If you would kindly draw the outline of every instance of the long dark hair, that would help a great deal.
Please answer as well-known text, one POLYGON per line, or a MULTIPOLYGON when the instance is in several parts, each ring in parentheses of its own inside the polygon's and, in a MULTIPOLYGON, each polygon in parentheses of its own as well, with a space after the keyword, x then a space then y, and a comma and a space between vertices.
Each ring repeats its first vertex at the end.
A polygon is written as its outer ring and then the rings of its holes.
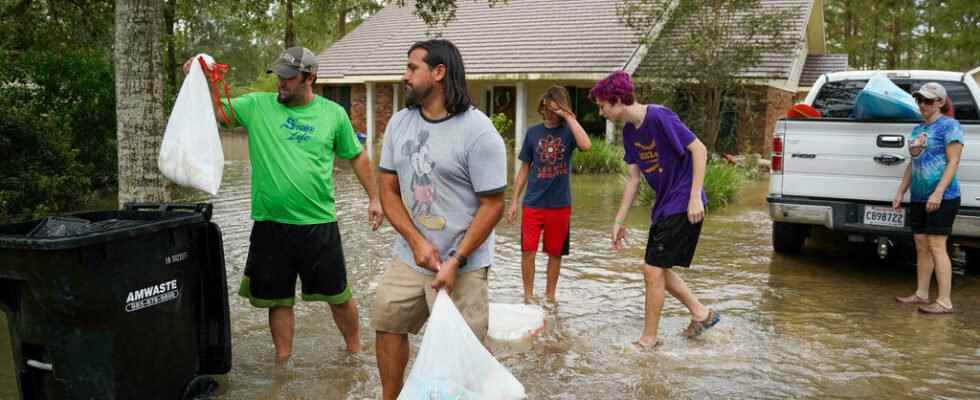
POLYGON ((431 69, 441 64, 446 66, 446 73, 442 82, 444 93, 446 110, 451 114, 466 112, 473 104, 468 92, 465 76, 465 70, 461 54, 456 47, 450 41, 442 39, 434 39, 414 43, 408 51, 408 55, 416 49, 425 49, 427 53, 423 60, 431 69))

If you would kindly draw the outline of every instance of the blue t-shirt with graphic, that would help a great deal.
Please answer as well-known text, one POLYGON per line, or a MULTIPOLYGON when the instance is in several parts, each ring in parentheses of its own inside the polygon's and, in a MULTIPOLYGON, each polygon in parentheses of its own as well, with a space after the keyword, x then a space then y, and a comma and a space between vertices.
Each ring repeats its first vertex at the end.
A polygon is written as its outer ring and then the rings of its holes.
MULTIPOLYGON (((912 165, 911 202, 926 202, 937 186, 942 177, 948 162, 946 151, 946 146, 954 142, 963 143, 963 132, 958 120, 942 116, 932 123, 923 123, 914 128, 911 134, 910 140, 915 140, 918 136, 923 134, 927 135, 926 148, 917 156, 913 156, 912 165)), ((943 200, 960 198, 958 178, 954 175, 943 195, 943 200)))
POLYGON ((560 208, 569 207, 571 203, 570 182, 571 159, 572 153, 577 147, 574 137, 567 125, 563 124, 555 128, 548 128, 543 123, 533 126, 527 130, 521 150, 518 156, 519 160, 530 164, 527 185, 527 190, 522 204, 529 208, 560 208))

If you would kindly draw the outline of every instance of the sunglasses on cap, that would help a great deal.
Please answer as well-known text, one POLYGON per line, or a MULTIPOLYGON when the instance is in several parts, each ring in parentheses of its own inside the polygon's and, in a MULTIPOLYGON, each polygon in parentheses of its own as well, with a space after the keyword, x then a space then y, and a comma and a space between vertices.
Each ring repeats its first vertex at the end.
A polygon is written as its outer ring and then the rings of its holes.
POLYGON ((937 100, 938 99, 933 99, 925 98, 924 96, 918 95, 919 96, 914 96, 915 99, 918 104, 933 105, 937 100))

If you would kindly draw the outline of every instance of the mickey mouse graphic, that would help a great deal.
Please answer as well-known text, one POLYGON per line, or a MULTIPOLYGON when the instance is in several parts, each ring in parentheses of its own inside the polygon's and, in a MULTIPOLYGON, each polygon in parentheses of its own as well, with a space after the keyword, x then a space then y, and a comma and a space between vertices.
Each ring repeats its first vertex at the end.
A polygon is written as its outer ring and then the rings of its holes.
POLYGON ((427 143, 429 136, 429 132, 424 130, 418 134, 418 142, 409 139, 403 146, 403 154, 409 158, 413 171, 411 186, 413 203, 411 206, 412 214, 421 225, 431 230, 442 230, 445 226, 445 218, 432 214, 432 207, 435 197, 435 187, 431 175, 434 168, 434 164, 429 155, 430 149, 427 143))

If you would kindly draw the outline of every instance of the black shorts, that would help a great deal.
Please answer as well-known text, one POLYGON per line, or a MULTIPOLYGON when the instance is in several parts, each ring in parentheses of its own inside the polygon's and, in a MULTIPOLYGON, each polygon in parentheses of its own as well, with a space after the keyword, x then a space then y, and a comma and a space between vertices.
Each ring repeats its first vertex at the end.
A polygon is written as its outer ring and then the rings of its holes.
POLYGON ((926 203, 922 202, 913 202, 910 204, 909 217, 909 224, 913 234, 941 235, 948 236, 951 234, 954 221, 960 207, 961 199, 956 197, 956 199, 942 200, 939 209, 931 213, 926 212, 926 203))
POLYGON ((295 303, 295 284, 298 275, 302 283, 303 301, 325 301, 331 304, 342 304, 350 299, 351 293, 348 283, 339 229, 336 222, 311 225, 293 225, 267 221, 256 221, 252 229, 248 256, 239 294, 249 299, 252 305, 258 307, 291 306, 295 303))
POLYGON ((681 267, 689 267, 693 258, 702 227, 703 221, 691 225, 685 212, 665 217, 650 227, 645 256, 645 261, 647 265, 664 268, 681 267))

